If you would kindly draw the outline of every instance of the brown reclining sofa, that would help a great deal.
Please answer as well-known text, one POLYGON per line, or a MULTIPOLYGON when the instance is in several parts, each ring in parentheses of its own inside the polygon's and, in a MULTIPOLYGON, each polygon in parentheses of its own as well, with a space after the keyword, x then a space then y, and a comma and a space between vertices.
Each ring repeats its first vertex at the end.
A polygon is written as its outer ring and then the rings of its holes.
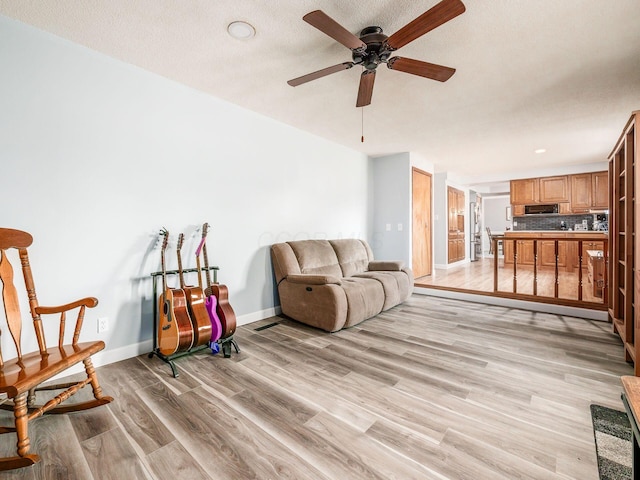
POLYGON ((399 261, 374 261, 371 249, 365 241, 357 239, 340 239, 336 240, 304 240, 274 244, 271 248, 272 261, 283 313, 300 322, 331 332, 355 325, 407 300, 413 291, 413 272, 399 261))

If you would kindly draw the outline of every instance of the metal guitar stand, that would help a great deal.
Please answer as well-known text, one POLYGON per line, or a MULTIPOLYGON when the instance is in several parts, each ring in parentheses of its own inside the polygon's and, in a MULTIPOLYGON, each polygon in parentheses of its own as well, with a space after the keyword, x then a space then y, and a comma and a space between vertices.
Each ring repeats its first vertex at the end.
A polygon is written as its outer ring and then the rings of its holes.
MULTIPOLYGON (((198 346, 182 352, 178 352, 167 356, 159 352, 157 335, 158 329, 158 305, 157 278, 163 275, 163 271, 150 273, 153 280, 153 313, 154 323, 153 350, 148 354, 148 358, 152 358, 154 355, 170 365, 174 379, 178 377, 179 373, 173 360, 196 353, 209 348, 214 352, 214 348, 208 344, 198 346)), ((224 339, 221 339, 216 342, 222 349, 225 358, 229 358, 231 353, 231 344, 235 347, 236 352, 239 353, 239 349, 232 335, 224 339)), ((213 270, 213 282, 217 283, 217 272, 220 268, 216 266, 212 266, 207 268, 201 268, 200 271, 213 270)), ((182 269, 183 273, 190 273, 199 271, 195 267, 188 269, 182 269)), ((179 270, 165 271, 166 275, 175 275, 179 274, 179 270)))

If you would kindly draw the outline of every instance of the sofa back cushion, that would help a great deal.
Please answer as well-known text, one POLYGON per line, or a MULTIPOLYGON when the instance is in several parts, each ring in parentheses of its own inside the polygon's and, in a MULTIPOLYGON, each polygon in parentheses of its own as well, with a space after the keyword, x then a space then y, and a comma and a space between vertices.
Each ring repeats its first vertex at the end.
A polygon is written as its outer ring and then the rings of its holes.
POLYGON ((301 274, 332 275, 342 278, 342 271, 339 264, 338 258, 331 244, 326 240, 304 240, 302 241, 296 241, 288 242, 297 259, 301 274))
POLYGON ((347 277, 367 271, 369 262, 373 260, 373 254, 369 246, 365 241, 356 239, 341 239, 339 240, 331 240, 329 241, 336 253, 340 267, 342 272, 342 276, 347 277))

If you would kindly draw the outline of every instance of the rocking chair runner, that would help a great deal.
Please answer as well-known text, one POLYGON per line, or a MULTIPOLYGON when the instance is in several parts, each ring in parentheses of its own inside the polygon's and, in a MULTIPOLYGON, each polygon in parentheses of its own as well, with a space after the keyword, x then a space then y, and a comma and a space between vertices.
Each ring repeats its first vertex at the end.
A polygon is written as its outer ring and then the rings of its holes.
POLYGON ((5 362, 0 351, 0 397, 12 401, 1 405, 0 408, 13 410, 15 426, 0 426, 0 434, 16 432, 17 438, 17 456, 0 458, 0 470, 7 470, 32 465, 40 460, 38 454, 30 453, 30 440, 28 434, 28 422, 46 413, 64 413, 91 408, 111 402, 113 398, 103 395, 90 356, 103 349, 105 345, 103 341, 78 342, 86 308, 94 308, 98 302, 97 298, 88 297, 62 306, 46 307, 38 305, 27 252, 33 240, 30 234, 17 230, 0 228, 0 279, 2 283, 2 299, 8 327, 16 348, 17 358, 5 362), (8 254, 16 250, 19 255, 39 350, 23 355, 21 345, 22 323, 17 290, 13 281, 13 270, 8 254), (79 362, 83 362, 87 379, 71 383, 39 386, 79 362), (54 347, 47 347, 41 315, 60 314, 58 344, 54 347), (94 399, 81 403, 57 406, 88 384, 92 386, 94 399), (66 312, 78 310, 71 344, 64 344, 66 312), (36 393, 40 390, 65 390, 42 405, 35 405, 36 393))

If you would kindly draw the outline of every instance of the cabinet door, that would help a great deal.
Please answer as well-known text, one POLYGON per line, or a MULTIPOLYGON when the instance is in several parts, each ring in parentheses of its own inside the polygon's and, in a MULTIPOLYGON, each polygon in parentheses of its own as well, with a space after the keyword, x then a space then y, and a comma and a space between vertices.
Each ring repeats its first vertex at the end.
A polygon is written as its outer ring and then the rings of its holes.
POLYGON ((608 202, 608 172, 604 171, 591 174, 592 184, 592 207, 596 208, 609 209, 608 202))
POLYGON ((448 242, 448 263, 452 263, 456 261, 457 249, 456 240, 451 238, 448 242))
POLYGON ((514 241, 510 240, 505 240, 503 241, 504 263, 507 264, 513 264, 513 262, 514 246, 513 248, 514 241))
POLYGON ((591 199, 592 185, 591 173, 585 174, 571 175, 571 208, 574 213, 580 213, 587 212, 591 209, 592 201, 591 199))
POLYGON ((569 201, 569 191, 568 176, 563 176, 549 177, 539 178, 539 199, 540 203, 550 203, 565 202, 569 201))
POLYGON ((531 240, 524 240, 519 242, 518 247, 518 264, 529 265, 533 265, 535 260, 534 256, 533 241, 531 240))
POLYGON ((559 203, 559 214, 571 214, 571 205, 569 202, 565 202, 563 203, 559 203))
POLYGON ((539 178, 531 178, 533 179, 512 180, 510 183, 510 189, 511 205, 521 205, 538 203, 539 183, 539 178))
POLYGON ((512 216, 520 216, 524 215, 524 205, 513 205, 512 208, 512 216))
MULTIPOLYGON (((538 241, 538 247, 539 265, 546 266, 555 267, 556 258, 555 251, 555 241, 548 240, 538 241)), ((563 241, 558 241, 558 267, 565 267, 567 258, 567 244, 563 241)))

